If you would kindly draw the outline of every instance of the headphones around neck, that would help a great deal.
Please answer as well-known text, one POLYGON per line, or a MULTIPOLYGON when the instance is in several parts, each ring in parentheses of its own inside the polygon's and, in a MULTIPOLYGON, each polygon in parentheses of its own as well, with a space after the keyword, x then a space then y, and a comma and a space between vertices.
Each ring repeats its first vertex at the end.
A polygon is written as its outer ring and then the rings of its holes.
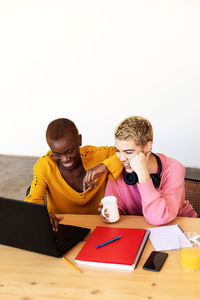
MULTIPOLYGON (((152 179, 153 184, 155 188, 159 187, 160 183, 161 180, 160 175, 162 171, 162 166, 160 158, 156 155, 157 154, 152 153, 156 159, 157 160, 158 168, 158 172, 156 173, 150 174, 150 178, 152 179)), ((138 181, 138 177, 136 173, 134 172, 131 173, 125 172, 124 176, 124 180, 126 184, 131 185, 133 185, 137 183, 138 181)))

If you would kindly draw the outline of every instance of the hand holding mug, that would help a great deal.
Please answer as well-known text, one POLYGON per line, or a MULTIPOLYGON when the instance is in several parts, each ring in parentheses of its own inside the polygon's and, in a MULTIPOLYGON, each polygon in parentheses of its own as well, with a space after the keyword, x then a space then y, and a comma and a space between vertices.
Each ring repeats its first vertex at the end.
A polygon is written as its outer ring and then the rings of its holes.
POLYGON ((102 217, 102 220, 106 223, 110 223, 109 220, 109 213, 108 215, 107 210, 103 211, 106 213, 103 215, 102 216, 102 211, 103 205, 101 202, 99 205, 98 211, 102 217))
POLYGON ((119 212, 117 204, 117 200, 115 196, 105 196, 101 201, 100 207, 99 210, 100 211, 103 218, 103 221, 107 223, 113 223, 119 220, 119 212))

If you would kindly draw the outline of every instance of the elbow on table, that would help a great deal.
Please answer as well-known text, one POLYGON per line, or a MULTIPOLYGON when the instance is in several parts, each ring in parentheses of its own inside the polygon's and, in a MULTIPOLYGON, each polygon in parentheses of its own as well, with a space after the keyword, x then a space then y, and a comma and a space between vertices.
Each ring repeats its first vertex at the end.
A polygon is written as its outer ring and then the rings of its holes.
POLYGON ((144 207, 143 210, 143 215, 146 221, 151 225, 155 226, 159 226, 167 224, 174 220, 177 216, 177 212, 178 213, 176 209, 173 209, 165 205, 165 206, 159 209, 156 207, 152 208, 148 207, 144 207))
POLYGON ((175 219, 175 217, 170 216, 172 217, 167 216, 169 217, 151 217, 147 216, 149 217, 144 216, 145 219, 147 223, 148 223, 153 226, 158 226, 165 225, 169 223, 175 219))

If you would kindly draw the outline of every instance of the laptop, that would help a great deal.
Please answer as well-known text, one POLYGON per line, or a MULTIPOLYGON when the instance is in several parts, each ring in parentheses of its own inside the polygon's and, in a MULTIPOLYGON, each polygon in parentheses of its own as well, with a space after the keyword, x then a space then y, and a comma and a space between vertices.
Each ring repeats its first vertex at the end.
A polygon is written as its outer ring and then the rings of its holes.
POLYGON ((60 257, 85 237, 89 233, 91 229, 77 226, 59 224, 58 232, 53 231, 46 205, 39 204, 1 197, 0 198, 0 244, 2 244, 15 247, 56 257, 60 257))

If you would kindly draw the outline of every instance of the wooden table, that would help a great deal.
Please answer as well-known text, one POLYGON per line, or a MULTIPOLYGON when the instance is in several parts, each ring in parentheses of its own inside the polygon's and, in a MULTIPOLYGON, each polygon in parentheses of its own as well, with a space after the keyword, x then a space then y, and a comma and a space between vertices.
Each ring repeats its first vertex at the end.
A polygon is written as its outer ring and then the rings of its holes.
MULTIPOLYGON (((89 268, 82 268, 83 272, 82 274, 67 264, 63 259, 52 257, 6 246, 0 244, 0 299, 5 300, 10 299, 19 300, 44 300, 48 299, 55 300, 63 299, 76 300, 92 299, 107 300, 128 300, 155 299, 162 300, 179 299, 183 300, 194 299, 200 299, 200 271, 192 273, 183 271, 179 265, 179 261, 178 250, 174 250, 168 251, 169 255, 160 273, 143 270, 142 266, 153 248, 149 240, 148 241, 137 268, 133 271, 118 271, 89 268)), ((65 220, 61 223, 88 227, 93 230, 97 225, 103 226, 126 227, 140 228, 153 227, 146 223, 143 217, 133 216, 121 216, 120 220, 115 224, 107 224, 103 223, 98 215, 65 215, 65 220)), ((200 219, 184 218, 178 217, 170 224, 179 224, 184 231, 200 231, 200 219)), ((75 257, 83 245, 85 241, 81 241, 74 248, 67 252, 66 257, 74 262, 75 257)))

